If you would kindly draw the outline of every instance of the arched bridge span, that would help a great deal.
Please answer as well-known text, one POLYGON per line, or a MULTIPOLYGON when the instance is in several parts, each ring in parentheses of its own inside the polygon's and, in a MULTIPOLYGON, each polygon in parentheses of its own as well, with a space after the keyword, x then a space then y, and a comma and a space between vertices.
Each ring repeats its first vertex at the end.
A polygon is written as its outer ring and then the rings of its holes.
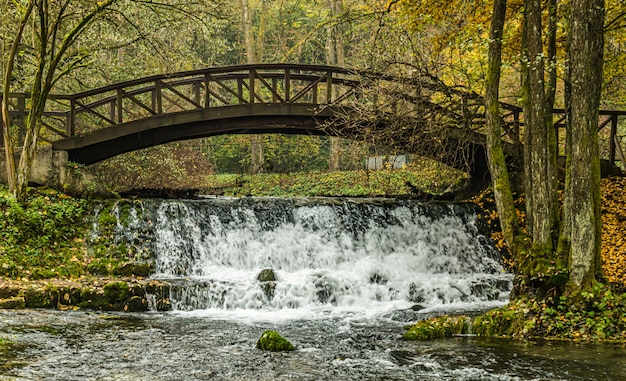
MULTIPOLYGON (((208 68, 171 74, 157 75, 119 83, 70 95, 50 95, 46 108, 42 138, 52 144, 53 149, 67 151, 70 160, 84 164, 91 164, 122 153, 173 141, 225 134, 287 133, 292 134, 359 136, 358 126, 350 123, 339 128, 322 128, 324 122, 342 123, 338 115, 349 115, 353 110, 348 106, 362 100, 364 87, 381 79, 396 81, 400 79, 331 66, 288 64, 256 64, 208 68)), ((452 112, 429 102, 428 97, 408 102, 437 110, 466 127, 463 134, 440 133, 448 139, 443 148, 464 145, 464 162, 440 154, 434 158, 455 166, 459 164, 465 169, 470 161, 470 173, 481 176, 487 172, 484 138, 471 124, 482 124, 480 112, 466 115, 468 101, 474 102, 476 111, 482 106, 482 98, 475 94, 457 91, 461 112, 452 112)), ((502 104, 507 131, 517 134, 524 123, 520 121, 521 109, 511 105, 502 104)), ((28 94, 11 94, 11 115, 17 119, 26 115, 30 100, 28 94)), ((617 119, 624 112, 610 112, 606 114, 600 128, 611 123, 610 152, 611 163, 615 160, 617 119)), ((410 82, 409 86, 422 86, 428 95, 442 90, 452 91, 435 82, 410 82)), ((519 152, 519 147, 510 146, 510 152, 519 152)), ((385 124, 382 119, 373 123, 379 125, 385 124)), ((375 99, 368 102, 377 107, 375 99)))
POLYGON ((53 149, 67 151, 70 160, 85 164, 91 164, 122 153, 172 141, 225 134, 281 133, 328 135, 328 131, 320 129, 320 123, 332 118, 344 101, 355 97, 361 78, 356 72, 336 67, 286 64, 266 64, 221 67, 148 77, 116 84, 67 96, 52 96, 51 100, 67 110, 47 112, 48 116, 64 119, 64 129, 47 124, 47 130, 58 136, 51 141, 53 149))

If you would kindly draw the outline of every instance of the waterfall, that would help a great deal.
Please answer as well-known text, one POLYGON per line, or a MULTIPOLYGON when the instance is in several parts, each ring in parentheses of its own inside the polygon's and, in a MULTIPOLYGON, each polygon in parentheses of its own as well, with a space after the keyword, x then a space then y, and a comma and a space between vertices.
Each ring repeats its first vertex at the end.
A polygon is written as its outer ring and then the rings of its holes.
POLYGON ((475 206, 468 204, 427 204, 406 200, 325 198, 207 198, 199 200, 144 200, 140 213, 130 213, 129 218, 142 219, 145 223, 130 222, 123 234, 133 236, 132 228, 151 235, 150 244, 156 271, 153 277, 167 280, 172 283, 171 299, 174 310, 295 310, 303 308, 368 309, 379 310, 409 307, 416 304, 425 307, 455 304, 506 301, 513 276, 504 272, 499 262, 499 254, 479 229, 475 206), (271 280, 259 281, 258 276, 264 269, 271 269, 271 280))

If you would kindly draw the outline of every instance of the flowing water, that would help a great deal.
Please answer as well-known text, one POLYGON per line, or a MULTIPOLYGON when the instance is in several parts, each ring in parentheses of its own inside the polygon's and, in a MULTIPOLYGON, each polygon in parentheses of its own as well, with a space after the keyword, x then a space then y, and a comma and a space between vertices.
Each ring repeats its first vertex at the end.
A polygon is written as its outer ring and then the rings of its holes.
POLYGON ((499 255, 482 233, 472 205, 420 204, 412 201, 329 199, 239 199, 215 198, 203 200, 144 200, 130 211, 130 221, 118 227, 119 239, 143 252, 154 252, 155 278, 170 281, 173 311, 137 314, 43 311, 0 311, 0 335, 13 340, 12 350, 0 354, 0 380, 434 380, 626 380, 626 349, 620 346, 559 343, 524 343, 467 336, 430 342, 401 342, 405 324, 440 313, 477 313, 506 303, 512 279, 499 265, 499 255), (297 347, 294 353, 267 353, 253 348, 256 341, 265 329, 277 329, 297 347), (270 278, 257 279, 262 272, 270 278))

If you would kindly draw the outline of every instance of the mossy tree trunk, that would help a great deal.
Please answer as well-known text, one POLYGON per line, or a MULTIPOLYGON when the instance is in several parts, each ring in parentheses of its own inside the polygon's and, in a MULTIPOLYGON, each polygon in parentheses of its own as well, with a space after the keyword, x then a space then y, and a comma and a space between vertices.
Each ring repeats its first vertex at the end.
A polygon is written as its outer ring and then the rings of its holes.
POLYGON ((23 11, 23 14, 8 55, 5 69, 3 75, 2 108, 2 116, 3 138, 6 162, 7 180, 10 192, 17 197, 17 190, 18 186, 14 152, 14 145, 11 133, 11 118, 9 112, 9 96, 11 89, 11 85, 15 60, 18 54, 18 50, 24 30, 29 20, 34 7, 34 1, 30 0, 27 4, 23 11))
POLYGON ((499 104, 499 89, 501 65, 502 43, 502 37, 506 12, 506 0, 495 0, 493 9, 488 58, 488 63, 485 90, 485 103, 487 130, 487 154, 498 214, 502 231, 511 251, 517 253, 515 237, 518 233, 518 222, 508 172, 501 141, 502 131, 500 124, 501 120, 499 104))
POLYGON ((566 193, 571 211, 571 228, 568 270, 569 274, 568 291, 574 294, 589 287, 602 278, 602 273, 600 253, 601 245, 600 169, 597 127, 601 90, 604 41, 603 43, 604 0, 573 0, 571 4, 570 25, 570 46, 569 53, 571 86, 570 117, 571 138, 570 143, 569 189, 566 193))
POLYGON ((559 211, 556 159, 557 148, 552 116, 556 84, 556 29, 557 1, 550 0, 543 6, 539 0, 525 0, 522 60, 522 82, 525 130, 524 147, 526 202, 527 217, 526 222, 528 238, 517 229, 515 212, 508 209, 513 205, 510 187, 500 143, 500 119, 498 107, 498 88, 502 32, 506 4, 505 0, 498 0, 494 3, 485 96, 485 103, 488 131, 488 155, 497 206, 505 238, 516 254, 518 276, 514 296, 523 293, 545 293, 548 289, 576 293, 589 287, 602 278, 600 251, 601 230, 599 181, 600 175, 597 123, 602 77, 604 4, 602 0, 575 0, 571 4, 568 33, 570 71, 566 74, 571 80, 566 85, 565 102, 571 108, 568 123, 565 195, 561 217, 559 211), (548 54, 545 58, 542 20, 545 12, 549 16, 546 38, 548 54))
MULTIPOLYGON (((518 262, 520 276, 540 281, 536 286, 541 287, 541 279, 548 275, 547 269, 557 262, 556 249, 559 230, 559 206, 558 202, 556 157, 557 153, 556 138, 552 117, 554 95, 555 77, 545 78, 545 56, 543 46, 543 28, 542 23, 543 9, 541 0, 525 0, 522 61, 522 85, 525 133, 524 142, 525 188, 527 220, 526 227, 530 240, 530 249, 518 262)), ((548 34, 549 42, 556 32, 552 30, 548 34)), ((549 27, 555 27, 557 23, 549 23, 549 27)))

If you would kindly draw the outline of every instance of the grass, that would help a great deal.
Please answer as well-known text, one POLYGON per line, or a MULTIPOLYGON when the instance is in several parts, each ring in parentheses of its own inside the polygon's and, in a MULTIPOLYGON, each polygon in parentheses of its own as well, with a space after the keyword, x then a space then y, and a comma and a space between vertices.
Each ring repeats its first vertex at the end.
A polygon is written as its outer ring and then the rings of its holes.
POLYGON ((417 191, 435 195, 442 194, 453 190, 465 183, 467 177, 463 173, 435 163, 431 163, 427 165, 414 165, 400 169, 386 169, 375 171, 349 171, 273 174, 245 175, 227 174, 207 176, 201 190, 210 193, 216 193, 228 196, 277 196, 281 197, 302 196, 347 196, 352 197, 371 196, 406 197, 414 195, 417 191))

